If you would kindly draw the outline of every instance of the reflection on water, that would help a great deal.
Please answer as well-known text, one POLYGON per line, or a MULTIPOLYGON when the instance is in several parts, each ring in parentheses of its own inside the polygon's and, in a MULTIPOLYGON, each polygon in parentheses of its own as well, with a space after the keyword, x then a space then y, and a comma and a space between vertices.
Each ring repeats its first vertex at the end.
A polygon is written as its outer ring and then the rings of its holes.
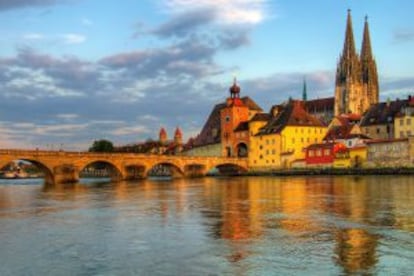
POLYGON ((414 177, 371 177, 306 177, 208 178, 167 181, 152 180, 114 183, 85 180, 80 184, 45 187, 37 180, 11 180, 0 182, 0 258, 3 264, 0 268, 0 275, 24 275, 131 274, 168 274, 213 275, 227 273, 245 275, 316 273, 329 274, 408 274, 414 270, 414 177))

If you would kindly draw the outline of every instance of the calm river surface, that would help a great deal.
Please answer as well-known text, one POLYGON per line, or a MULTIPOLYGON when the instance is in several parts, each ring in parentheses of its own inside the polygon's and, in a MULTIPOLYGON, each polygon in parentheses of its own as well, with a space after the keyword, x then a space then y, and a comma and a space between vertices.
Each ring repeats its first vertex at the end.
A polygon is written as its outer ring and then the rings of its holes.
POLYGON ((81 184, 50 188, 42 186, 42 180, 0 180, 0 275, 230 275, 341 275, 352 274, 413 275, 414 267, 414 176, 369 176, 365 177, 289 177, 209 178, 166 181, 149 180, 135 182, 105 183, 84 179, 81 184))

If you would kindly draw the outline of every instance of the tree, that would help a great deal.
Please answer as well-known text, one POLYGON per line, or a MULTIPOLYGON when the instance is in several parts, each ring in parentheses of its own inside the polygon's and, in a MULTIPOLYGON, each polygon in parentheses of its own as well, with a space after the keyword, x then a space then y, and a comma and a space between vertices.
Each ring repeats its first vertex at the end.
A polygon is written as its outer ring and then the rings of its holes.
POLYGON ((100 139, 102 140, 95 140, 93 144, 89 149, 89 152, 113 152, 114 149, 113 144, 112 142, 104 139, 100 139))

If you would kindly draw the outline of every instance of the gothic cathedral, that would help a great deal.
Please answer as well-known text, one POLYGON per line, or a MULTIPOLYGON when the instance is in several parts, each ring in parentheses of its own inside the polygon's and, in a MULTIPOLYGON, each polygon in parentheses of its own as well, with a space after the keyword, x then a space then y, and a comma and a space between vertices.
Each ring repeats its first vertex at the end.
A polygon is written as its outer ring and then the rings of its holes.
POLYGON ((335 116, 346 113, 353 113, 362 115, 372 104, 378 103, 379 99, 379 90, 377 68, 372 52, 367 17, 365 18, 365 22, 362 45, 361 52, 359 56, 356 51, 354 40, 351 15, 350 10, 348 10, 344 47, 337 66, 335 92, 335 116))

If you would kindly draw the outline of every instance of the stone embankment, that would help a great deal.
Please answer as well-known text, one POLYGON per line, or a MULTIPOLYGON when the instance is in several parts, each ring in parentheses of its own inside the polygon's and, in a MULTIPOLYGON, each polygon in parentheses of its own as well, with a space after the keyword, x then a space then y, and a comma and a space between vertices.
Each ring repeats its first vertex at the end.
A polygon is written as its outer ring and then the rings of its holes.
POLYGON ((399 168, 364 168, 356 169, 358 168, 350 169, 339 169, 327 168, 315 169, 317 168, 309 169, 295 169, 281 170, 277 170, 258 172, 249 172, 244 175, 251 176, 292 176, 299 175, 297 176, 310 175, 409 175, 414 174, 414 168, 401 167, 399 168))

